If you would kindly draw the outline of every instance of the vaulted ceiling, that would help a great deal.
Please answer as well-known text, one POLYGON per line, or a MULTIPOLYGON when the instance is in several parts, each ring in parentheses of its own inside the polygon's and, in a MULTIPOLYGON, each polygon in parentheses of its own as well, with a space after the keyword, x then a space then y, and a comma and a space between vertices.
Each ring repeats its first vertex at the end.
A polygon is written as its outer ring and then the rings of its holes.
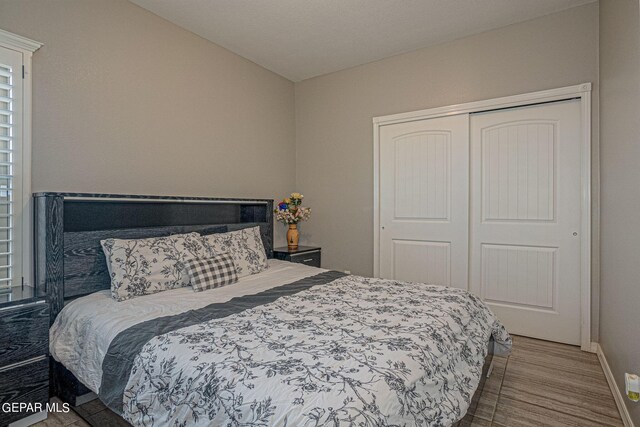
POLYGON ((596 0, 130 0, 140 6, 293 81, 297 81, 355 66, 424 47, 534 18, 591 2, 596 0))

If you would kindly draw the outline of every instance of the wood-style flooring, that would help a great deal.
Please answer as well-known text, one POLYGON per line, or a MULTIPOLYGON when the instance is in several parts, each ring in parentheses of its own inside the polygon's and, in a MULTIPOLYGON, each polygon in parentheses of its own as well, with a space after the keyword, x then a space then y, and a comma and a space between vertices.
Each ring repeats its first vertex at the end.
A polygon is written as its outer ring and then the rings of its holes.
POLYGON ((598 359, 595 354, 583 352, 577 347, 517 336, 513 336, 513 348, 510 357, 494 357, 494 370, 486 381, 475 410, 458 423, 458 427, 517 427, 564 426, 579 427, 602 426, 624 426, 598 359))
MULTIPOLYGON (((577 347, 517 336, 513 336, 513 350, 509 357, 494 357, 494 369, 486 382, 477 402, 472 403, 473 410, 457 423, 455 427, 557 427, 624 426, 596 355, 580 351, 577 347)), ((40 427, 128 426, 125 422, 106 408, 97 399, 66 414, 50 413, 48 419, 34 425, 40 427)))

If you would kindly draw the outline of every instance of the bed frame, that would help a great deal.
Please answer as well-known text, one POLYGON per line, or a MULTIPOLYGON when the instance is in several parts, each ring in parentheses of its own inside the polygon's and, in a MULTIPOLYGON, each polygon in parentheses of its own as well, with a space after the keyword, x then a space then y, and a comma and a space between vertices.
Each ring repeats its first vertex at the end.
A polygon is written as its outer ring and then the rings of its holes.
MULTIPOLYGON (((101 290, 110 289, 110 279, 100 241, 106 238, 143 238, 191 232, 206 234, 258 225, 268 258, 273 258, 273 199, 242 199, 191 197, 180 197, 46 192, 34 194, 35 280, 38 296, 46 296, 50 306, 50 323, 51 325, 66 303, 76 298, 101 290)), ((63 366, 51 358, 51 393, 74 406, 79 405, 95 396, 63 366)))
MULTIPOLYGON (((110 289, 110 279, 100 241, 106 238, 144 238, 196 231, 205 234, 222 231, 221 226, 230 231, 254 225, 260 226, 262 240, 269 258, 273 258, 273 199, 238 199, 67 193, 34 193, 35 251, 35 282, 38 295, 46 297, 50 305, 50 324, 53 322, 66 303, 76 298, 101 290, 110 289)), ((98 397, 61 364, 51 359, 50 392, 75 407, 98 397)), ((490 340, 480 383, 467 413, 473 414, 484 385, 485 378, 490 375, 494 343, 490 340)), ((469 419, 468 415, 460 423, 469 419)))

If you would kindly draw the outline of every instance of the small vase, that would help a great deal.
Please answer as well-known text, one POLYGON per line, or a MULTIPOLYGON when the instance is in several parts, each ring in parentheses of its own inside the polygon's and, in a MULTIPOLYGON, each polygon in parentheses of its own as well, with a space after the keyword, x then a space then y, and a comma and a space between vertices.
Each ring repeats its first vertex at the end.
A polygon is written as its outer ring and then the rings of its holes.
POLYGON ((289 228, 287 232, 287 240, 288 248, 294 250, 298 248, 299 234, 297 227, 297 224, 289 224, 288 226, 289 228))

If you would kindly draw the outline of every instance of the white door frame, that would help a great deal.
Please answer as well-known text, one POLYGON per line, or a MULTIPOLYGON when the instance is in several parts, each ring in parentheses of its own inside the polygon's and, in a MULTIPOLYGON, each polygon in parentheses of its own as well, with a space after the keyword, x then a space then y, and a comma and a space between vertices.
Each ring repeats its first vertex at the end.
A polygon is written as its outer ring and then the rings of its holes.
POLYGON ((586 351, 593 351, 591 340, 591 91, 592 87, 591 83, 583 83, 578 85, 505 97, 391 115, 377 117, 373 117, 374 181, 373 191, 374 211, 374 277, 379 277, 380 233, 380 142, 379 135, 381 126, 412 121, 434 118, 466 113, 473 113, 503 108, 508 108, 540 103, 572 99, 579 99, 581 104, 581 124, 582 128, 581 155, 581 187, 582 191, 581 216, 581 275, 580 282, 581 304, 581 350, 586 351))

